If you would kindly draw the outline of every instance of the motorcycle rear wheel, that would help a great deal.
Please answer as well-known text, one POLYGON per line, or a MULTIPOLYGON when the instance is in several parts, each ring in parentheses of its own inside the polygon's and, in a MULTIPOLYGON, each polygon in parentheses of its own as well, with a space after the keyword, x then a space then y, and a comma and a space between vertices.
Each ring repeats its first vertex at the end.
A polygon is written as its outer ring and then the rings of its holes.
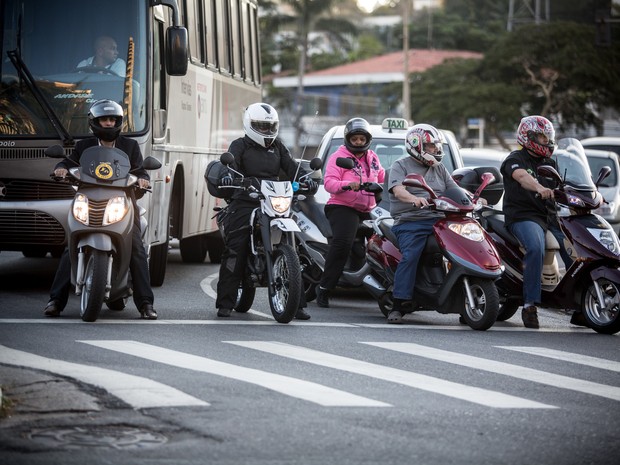
POLYGON ((474 298, 476 305, 474 308, 470 307, 464 291, 463 292, 465 299, 464 306, 464 310, 461 316, 470 327, 475 330, 487 330, 494 324, 497 319, 499 310, 499 296, 498 291, 493 281, 489 279, 473 278, 469 278, 469 286, 474 298))
POLYGON ((602 308, 598 300, 595 288, 593 283, 589 286, 584 294, 582 306, 584 315, 589 327, 599 333, 606 334, 614 334, 620 331, 620 285, 604 278, 599 278, 597 281, 602 290, 605 304, 602 308))
POLYGON ((516 300, 508 299, 501 303, 499 311, 497 318, 497 321, 505 321, 511 318, 517 311, 520 305, 520 303, 516 300))
POLYGON ((256 288, 247 285, 243 283, 238 287, 237 300, 233 310, 240 313, 244 313, 248 312, 252 305, 255 297, 256 288))
POLYGON ((321 271, 305 253, 301 253, 299 256, 303 285, 303 289, 305 296, 306 302, 310 302, 316 299, 316 289, 321 277, 321 271))
POLYGON ((271 310, 275 320, 280 323, 289 323, 295 316, 299 307, 302 288, 302 283, 300 266, 298 257, 293 247, 287 244, 279 244, 274 250, 272 258, 272 270, 274 282, 269 284, 269 299, 271 310))
POLYGON ((110 301, 106 302, 106 306, 111 310, 118 311, 122 311, 126 306, 128 299, 128 298, 124 297, 126 298, 122 298, 112 301, 110 301))
POLYGON ((108 256, 105 252, 98 250, 91 250, 86 258, 86 268, 84 276, 84 284, 81 295, 80 311, 81 319, 86 322, 94 322, 98 317, 104 301, 108 270, 108 256))

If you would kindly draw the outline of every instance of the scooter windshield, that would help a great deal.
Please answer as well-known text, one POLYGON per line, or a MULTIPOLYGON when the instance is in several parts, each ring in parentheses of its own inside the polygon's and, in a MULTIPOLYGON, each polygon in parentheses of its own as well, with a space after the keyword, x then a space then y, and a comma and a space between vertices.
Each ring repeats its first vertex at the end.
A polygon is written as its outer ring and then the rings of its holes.
POLYGON ((110 185, 116 187, 125 187, 131 166, 129 159, 126 153, 116 148, 96 146, 85 149, 80 158, 80 162, 81 180, 86 183, 110 185))
POLYGON ((565 138, 558 141, 557 147, 553 154, 552 158, 557 162, 558 172, 566 184, 578 190, 585 191, 591 191, 596 190, 584 150, 579 140, 572 138, 565 138))

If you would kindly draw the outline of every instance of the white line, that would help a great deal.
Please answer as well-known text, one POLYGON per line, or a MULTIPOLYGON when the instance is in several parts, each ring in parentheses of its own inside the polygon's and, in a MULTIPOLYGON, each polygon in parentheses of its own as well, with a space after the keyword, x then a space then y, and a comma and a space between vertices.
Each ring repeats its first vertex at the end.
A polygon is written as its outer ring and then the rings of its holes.
MULTIPOLYGON (((212 284, 213 281, 219 277, 219 273, 215 273, 208 276, 201 281, 200 285, 204 293, 208 296, 215 300, 217 297, 217 292, 213 289, 212 284)), ((272 319, 273 317, 272 315, 258 311, 254 309, 251 309, 247 312, 261 317, 272 319)))
POLYGON ((370 399, 327 387, 319 384, 251 368, 247 368, 202 357, 142 343, 135 341, 109 340, 101 341, 79 341, 87 344, 182 368, 221 376, 258 385, 277 392, 324 406, 335 407, 391 407, 390 404, 370 399))
POLYGON ((594 367, 616 372, 620 372, 620 362, 613 361, 584 355, 540 347, 527 347, 505 346, 495 346, 498 348, 526 353, 549 358, 568 362, 583 365, 594 367))
POLYGON ((228 343, 314 364, 404 385, 431 392, 472 402, 489 407, 502 408, 556 408, 556 407, 492 391, 456 383, 416 373, 375 364, 301 347, 278 342, 260 341, 223 341, 228 343))
POLYGON ((364 342, 369 345, 445 362, 477 369, 560 388, 566 389, 616 400, 620 400, 620 388, 568 377, 529 368, 491 360, 428 347, 412 343, 364 342))
POLYGON ((89 365, 78 364, 44 357, 13 349, 0 345, 0 363, 37 369, 62 375, 102 388, 122 400, 136 409, 145 408, 191 406, 208 406, 208 403, 169 386, 149 379, 89 365))

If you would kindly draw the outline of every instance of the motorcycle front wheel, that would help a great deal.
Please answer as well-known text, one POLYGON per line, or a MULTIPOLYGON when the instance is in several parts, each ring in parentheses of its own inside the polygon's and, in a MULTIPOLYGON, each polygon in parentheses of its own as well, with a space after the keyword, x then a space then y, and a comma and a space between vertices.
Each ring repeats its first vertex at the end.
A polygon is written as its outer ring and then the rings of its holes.
POLYGON ((614 334, 620 331, 620 287, 618 284, 601 277, 597 282, 601 289, 604 301, 603 303, 599 302, 594 284, 595 283, 591 283, 584 294, 582 307, 584 316, 587 322, 589 327, 599 333, 606 334, 614 334))
POLYGON ((464 288, 465 308, 461 316, 470 327, 475 330, 487 330, 496 322, 499 310, 499 296, 498 291, 493 281, 489 279, 473 278, 468 278, 469 287, 474 299, 475 304, 472 308, 467 297, 466 291, 464 288))
POLYGON ((299 307, 301 292, 303 292, 300 266, 298 257, 293 247, 287 244, 279 244, 274 250, 272 258, 272 266, 273 282, 269 284, 269 300, 272 313, 276 321, 280 323, 289 323, 295 316, 299 307))
POLYGON ((253 303, 255 296, 256 288, 248 285, 242 282, 238 288, 236 304, 235 303, 234 310, 240 313, 245 313, 249 311, 253 303))
POLYGON ((84 284, 82 289, 80 311, 81 319, 86 322, 94 322, 98 317, 104 301, 108 270, 108 256, 105 252, 98 250, 91 250, 86 259, 86 267, 84 277, 84 284))

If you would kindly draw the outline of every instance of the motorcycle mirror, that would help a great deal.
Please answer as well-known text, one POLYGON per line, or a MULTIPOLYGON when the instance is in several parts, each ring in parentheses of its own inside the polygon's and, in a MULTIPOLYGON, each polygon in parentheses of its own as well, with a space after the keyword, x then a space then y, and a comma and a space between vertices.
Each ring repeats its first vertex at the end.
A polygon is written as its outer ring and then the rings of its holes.
POLYGON ((47 157, 54 158, 65 158, 65 153, 63 147, 60 145, 56 144, 49 147, 45 149, 45 152, 44 152, 47 157))
POLYGON ((234 156, 229 152, 224 152, 220 157, 220 162, 225 165, 227 166, 233 163, 234 161, 234 156))
POLYGON ((321 158, 317 157, 311 160, 309 165, 312 170, 315 171, 321 169, 323 163, 322 162, 321 158))
POLYGON ((149 170, 155 170, 160 169, 162 165, 160 161, 159 161, 155 158, 151 156, 147 156, 144 160, 142 165, 144 169, 149 170))
POLYGON ((421 188, 428 192, 431 198, 437 198, 435 193, 427 184, 422 175, 418 174, 408 174, 401 184, 407 187, 412 187, 421 188))
POLYGON ((355 165, 353 159, 345 157, 338 157, 336 161, 336 165, 341 168, 348 169, 353 169, 355 165))
POLYGON ((545 165, 537 167, 537 174, 543 177, 548 178, 557 182, 561 184, 562 180, 559 174, 553 167, 545 165))
POLYGON ((603 166, 599 172, 595 184, 598 187, 601 182, 607 177, 611 174, 611 167, 607 166, 603 166))
POLYGON ((492 183, 496 180, 495 176, 491 173, 486 172, 481 175, 482 186, 483 184, 483 188, 492 183))

